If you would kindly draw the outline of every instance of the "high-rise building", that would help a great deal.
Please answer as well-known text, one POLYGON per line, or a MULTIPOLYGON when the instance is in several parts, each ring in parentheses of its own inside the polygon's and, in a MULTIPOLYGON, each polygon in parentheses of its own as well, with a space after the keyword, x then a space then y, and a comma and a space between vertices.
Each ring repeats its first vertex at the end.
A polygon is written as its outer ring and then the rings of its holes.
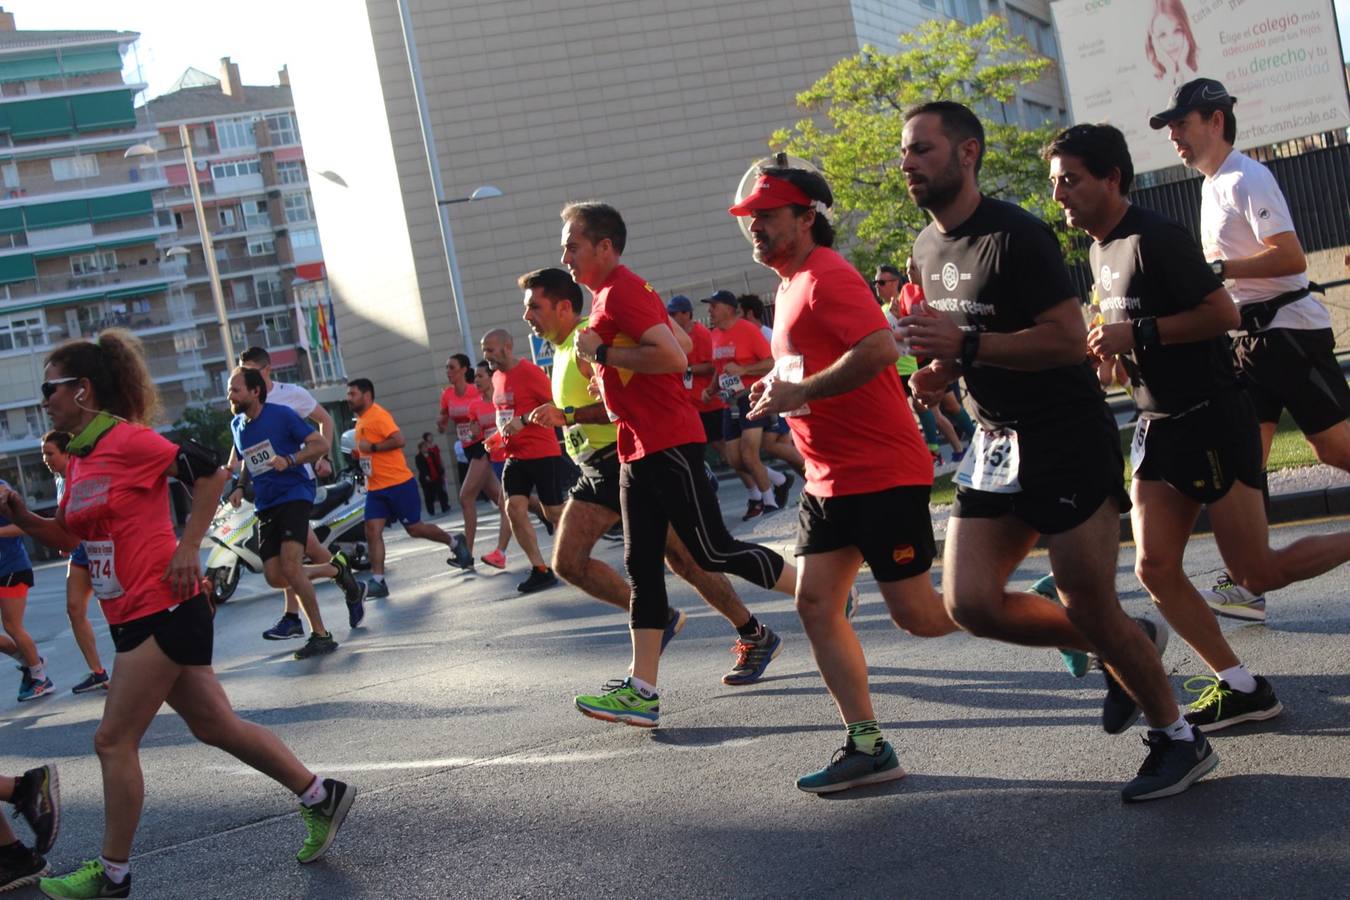
MULTIPOLYGON (((1055 52, 1047 0, 817 0, 789 3, 717 0, 521 0, 487 4, 473 0, 406 0, 420 65, 460 269, 473 344, 492 326, 511 329, 519 352, 527 352, 516 276, 559 261, 560 207, 568 200, 599 198, 615 204, 630 227, 625 261, 666 296, 678 290, 702 298, 716 287, 772 293, 773 274, 756 265, 726 206, 748 165, 767 154, 770 133, 805 116, 794 97, 865 42, 894 49, 897 34, 937 15, 972 20, 996 11, 1049 55, 1055 52), (488 184, 505 195, 480 202, 460 202, 488 184)), ((324 41, 298 41, 291 61, 297 109, 311 158, 322 159, 322 177, 314 180, 349 375, 369 377, 407 434, 422 432, 433 423, 444 357, 465 347, 456 318, 398 4, 334 0, 324 5, 324 41)), ((1064 106, 1057 73, 1032 86, 998 115, 1020 121, 1061 120, 1064 106)))

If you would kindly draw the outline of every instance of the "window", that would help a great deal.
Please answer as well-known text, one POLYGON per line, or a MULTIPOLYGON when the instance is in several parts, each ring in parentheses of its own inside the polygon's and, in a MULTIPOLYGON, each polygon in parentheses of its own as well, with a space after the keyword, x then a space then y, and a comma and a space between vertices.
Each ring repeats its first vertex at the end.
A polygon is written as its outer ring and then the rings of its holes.
POLYGON ((93 253, 72 255, 70 259, 72 274, 76 276, 95 274, 101 272, 115 270, 117 266, 117 258, 114 251, 97 251, 93 253))
POLYGON ((304 183, 308 180, 305 164, 301 161, 287 161, 277 163, 276 168, 278 181, 283 184, 297 184, 304 183))
POLYGON ((267 208, 267 202, 263 200, 246 200, 242 202, 243 215, 246 228, 251 229, 271 226, 267 208))
POLYGON ((44 345, 47 341, 43 320, 40 315, 0 317, 0 352, 21 348, 44 345))
POLYGON ((175 230, 182 230, 184 226, 183 214, 180 212, 173 212, 173 219, 175 227, 175 230))
POLYGON ((18 188, 21 184, 17 164, 12 163, 3 166, 3 183, 5 188, 18 188))
POLYGON ((298 192, 285 195, 283 199, 286 221, 290 223, 298 223, 314 221, 314 213, 311 200, 307 192, 298 192))
POLYGON ((281 283, 274 275, 254 276, 254 288, 260 306, 276 306, 284 303, 283 288, 281 283))
POLYGON ((1013 33, 1024 38, 1033 50, 1052 59, 1057 59, 1058 57, 1053 29, 1051 25, 1021 10, 1008 7, 1008 22, 1013 33))
POLYGON ((288 112, 269 114, 265 116, 271 144, 275 145, 299 143, 298 131, 293 114, 288 112))
POLYGON ((961 20, 969 24, 977 23, 982 18, 979 0, 920 0, 920 6, 926 9, 940 12, 949 17, 961 20))
POLYGON ((294 249, 318 246, 319 242, 317 229, 305 229, 293 230, 289 233, 292 249, 294 249))
POLYGON ((228 119, 216 120, 214 124, 218 142, 220 149, 225 150, 243 148, 251 148, 256 146, 253 128, 251 122, 244 118, 234 118, 228 119))
POLYGON ((250 239, 247 243, 247 254, 250 256, 258 256, 267 255, 275 253, 275 245, 273 237, 250 239))
POLYGON ((211 170, 213 179, 224 179, 260 173, 260 168, 258 160, 243 160, 212 165, 211 170))
POLYGON ((97 156, 77 156, 66 158, 58 158, 50 160, 54 180, 63 181, 94 177, 100 173, 97 156))
POLYGON ((218 209, 218 215, 219 223, 222 228, 233 228, 236 223, 236 218, 235 209, 226 207, 218 209))
POLYGON ((1023 125, 1027 128, 1038 128, 1048 124, 1058 124, 1058 117, 1054 108, 1046 105, 1023 99, 1024 108, 1023 125))
POLYGON ((179 331, 174 334, 174 344, 176 353, 184 353, 204 349, 206 345, 206 335, 201 329, 194 329, 189 331, 179 331))
POLYGON ((247 329, 246 324, 239 322, 235 322, 230 325, 232 343, 238 347, 245 347, 249 345, 247 329))

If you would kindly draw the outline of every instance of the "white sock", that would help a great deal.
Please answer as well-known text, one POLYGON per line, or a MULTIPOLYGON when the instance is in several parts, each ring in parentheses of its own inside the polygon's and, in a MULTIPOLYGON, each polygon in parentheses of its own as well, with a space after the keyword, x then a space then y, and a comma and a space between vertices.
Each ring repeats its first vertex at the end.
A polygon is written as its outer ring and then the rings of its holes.
POLYGON ((125 881, 129 874, 129 862, 115 862, 111 861, 105 857, 100 856, 100 861, 107 876, 113 883, 120 884, 125 881))
POLYGON ((767 508, 777 509, 778 507, 776 500, 773 494, 772 490, 761 492, 761 503, 767 508))
POLYGON ((1183 717, 1181 717, 1173 723, 1161 729, 1170 740, 1194 741, 1195 737, 1191 724, 1183 717))
POLYGON ((384 583, 384 574, 373 574, 369 577, 371 581, 377 583, 384 583))
POLYGON ((650 699, 658 695, 655 685, 650 684, 634 676, 630 676, 630 684, 636 691, 646 699, 650 699))
POLYGON ((300 802, 307 807, 312 807, 324 801, 327 796, 327 791, 324 785, 321 777, 316 775, 313 781, 307 789, 299 795, 300 802))
POLYGON ((1235 666, 1216 673, 1219 679, 1226 682, 1233 690, 1243 693, 1253 693, 1258 688, 1254 677, 1241 663, 1235 666))
POLYGON ((780 486, 785 483, 786 478, 782 473, 771 467, 766 466, 765 469, 768 478, 774 487, 780 486))
POLYGON ((30 668, 30 677, 35 681, 41 682, 46 678, 45 669, 45 660, 40 658, 38 663, 30 668))
POLYGON ((750 500, 761 500, 762 498, 761 492, 755 487, 748 488, 748 495, 750 500))

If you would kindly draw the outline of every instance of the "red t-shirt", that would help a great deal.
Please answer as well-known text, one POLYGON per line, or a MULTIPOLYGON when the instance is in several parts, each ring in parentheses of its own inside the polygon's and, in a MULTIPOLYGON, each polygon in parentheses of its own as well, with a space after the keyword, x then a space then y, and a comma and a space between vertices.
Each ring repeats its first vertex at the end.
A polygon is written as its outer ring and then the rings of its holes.
MULTIPOLYGON (((467 442, 461 442, 466 446, 481 443, 497 431, 496 420, 496 407, 490 402, 483 399, 480 394, 471 404, 470 410, 472 416, 477 422, 480 428, 478 437, 467 442)), ((505 449, 489 450, 489 461, 500 463, 506 460, 505 449)))
MULTIPOLYGON (((701 421, 684 387, 682 373, 645 374, 598 363, 594 366, 601 375, 603 400, 610 415, 618 423, 618 451, 621 462, 629 462, 661 450, 690 443, 704 443, 705 437, 701 421)), ((616 347, 637 347, 642 335, 653 326, 668 324, 669 315, 653 288, 624 266, 619 265, 594 295, 589 327, 600 335, 604 343, 616 347)))
MULTIPOLYGON (((808 414, 787 418, 805 462, 808 492, 819 497, 872 493, 904 485, 931 485, 933 478, 932 461, 907 404, 896 369, 889 365, 861 387, 834 397, 810 401, 808 414)), ((842 355, 874 331, 890 332, 883 313, 863 277, 841 256, 829 248, 817 247, 807 258, 801 270, 778 289, 773 337, 773 354, 780 368, 785 357, 799 355, 802 359, 802 377, 809 377, 835 363, 842 355)))
POLYGON ((914 308, 917 304, 926 300, 921 286, 911 282, 902 286, 899 297, 900 305, 904 316, 915 315, 914 308))
MULTIPOLYGON (((492 374, 497 427, 500 431, 505 423, 517 416, 525 417, 541 404, 552 403, 552 388, 548 376, 530 360, 521 359, 516 361, 509 372, 496 371, 492 374)), ((508 458, 526 460, 560 456, 561 450, 553 429, 528 423, 523 430, 506 439, 506 454, 508 458)))
MULTIPOLYGON (((712 362, 713 347, 711 334, 708 328, 694 321, 689 336, 693 346, 687 355, 689 366, 712 362)), ((717 393, 713 393, 710 400, 706 403, 701 400, 702 393, 714 379, 714 374, 693 376, 689 393, 691 399, 697 410, 701 412, 719 410, 726 406, 717 393)))
MULTIPOLYGON (((713 350, 713 359, 718 377, 722 375, 727 364, 733 362, 743 367, 771 358, 772 354, 769 343, 757 326, 742 318, 736 320, 729 329, 713 329, 711 337, 713 350)), ((748 389, 764 376, 741 375, 743 388, 748 389)))
POLYGON ((65 490, 59 507, 66 529, 82 540, 90 561, 90 573, 107 622, 116 625, 157 613, 183 601, 163 578, 178 543, 170 517, 166 471, 177 455, 177 446, 149 428, 120 422, 104 434, 88 457, 71 456, 65 490))
POLYGON ((441 413, 449 417, 450 427, 458 441, 462 444, 473 443, 471 432, 468 426, 473 419, 471 408, 473 401, 479 399, 480 395, 476 387, 466 383, 464 396, 456 395, 454 386, 447 386, 441 395, 440 406, 441 413))

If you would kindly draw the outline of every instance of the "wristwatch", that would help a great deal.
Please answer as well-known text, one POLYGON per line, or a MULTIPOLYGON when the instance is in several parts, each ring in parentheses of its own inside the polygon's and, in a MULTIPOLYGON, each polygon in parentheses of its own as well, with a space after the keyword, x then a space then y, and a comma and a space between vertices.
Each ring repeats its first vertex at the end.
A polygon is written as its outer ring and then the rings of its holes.
POLYGON ((1215 275, 1222 279, 1226 278, 1225 277, 1226 260, 1222 259, 1218 259, 1210 262, 1211 269, 1215 275))
POLYGON ((563 412, 566 424, 570 426, 575 424, 575 408, 572 406, 563 407, 563 412))

